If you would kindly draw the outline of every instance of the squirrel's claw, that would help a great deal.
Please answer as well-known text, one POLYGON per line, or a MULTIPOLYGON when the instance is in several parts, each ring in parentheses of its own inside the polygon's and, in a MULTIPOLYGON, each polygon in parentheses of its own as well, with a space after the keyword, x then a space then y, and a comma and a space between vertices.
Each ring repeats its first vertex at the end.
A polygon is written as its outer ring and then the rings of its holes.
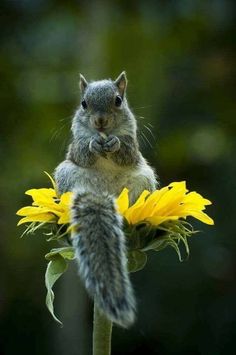
POLYGON ((120 141, 118 137, 113 135, 110 135, 107 139, 103 145, 103 150, 106 152, 114 153, 120 149, 120 141))
POLYGON ((89 144, 89 149, 91 153, 97 154, 106 158, 106 153, 104 151, 104 146, 103 148, 104 140, 101 136, 97 134, 98 135, 93 136, 89 144))

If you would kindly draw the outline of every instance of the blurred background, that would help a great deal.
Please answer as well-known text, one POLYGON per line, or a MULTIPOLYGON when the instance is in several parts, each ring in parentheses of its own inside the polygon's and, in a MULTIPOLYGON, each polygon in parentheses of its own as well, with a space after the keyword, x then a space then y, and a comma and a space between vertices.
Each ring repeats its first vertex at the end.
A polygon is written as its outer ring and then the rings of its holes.
POLYGON ((226 0, 164 1, 119 1, 1 0, 0 86, 1 90, 0 152, 1 164, 0 184, 1 188, 0 247, 1 272, 0 295, 0 355, 30 354, 91 355, 92 305, 77 277, 75 265, 72 265, 55 287, 57 313, 65 325, 62 329, 55 323, 45 307, 44 275, 46 266, 45 253, 52 247, 41 233, 19 239, 24 227, 16 227, 15 211, 31 201, 23 192, 32 187, 46 187, 50 184, 43 171, 53 172, 56 165, 63 159, 70 136, 70 121, 79 102, 78 75, 80 71, 89 79, 115 78, 125 68, 129 80, 127 97, 139 123, 139 138, 143 154, 156 169, 163 185, 176 181, 186 180, 188 187, 201 193, 214 202, 207 211, 215 220, 215 228, 193 222, 194 227, 202 231, 190 240, 191 253, 189 261, 180 263, 174 251, 170 248, 158 253, 150 253, 148 263, 144 270, 132 275, 138 300, 138 320, 130 330, 114 328, 112 354, 204 354, 225 355, 236 354, 236 240, 235 236, 236 194, 235 182, 236 162, 231 153, 235 147, 236 120, 235 89, 235 2, 226 0))

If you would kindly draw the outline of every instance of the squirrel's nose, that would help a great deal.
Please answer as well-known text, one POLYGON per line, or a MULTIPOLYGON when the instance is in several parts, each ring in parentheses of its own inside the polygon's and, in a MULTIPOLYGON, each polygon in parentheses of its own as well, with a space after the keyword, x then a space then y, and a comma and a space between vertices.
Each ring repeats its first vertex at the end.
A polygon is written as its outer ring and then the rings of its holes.
POLYGON ((100 117, 96 117, 95 120, 95 125, 97 128, 101 128, 106 126, 108 122, 108 119, 106 117, 98 116, 100 117))

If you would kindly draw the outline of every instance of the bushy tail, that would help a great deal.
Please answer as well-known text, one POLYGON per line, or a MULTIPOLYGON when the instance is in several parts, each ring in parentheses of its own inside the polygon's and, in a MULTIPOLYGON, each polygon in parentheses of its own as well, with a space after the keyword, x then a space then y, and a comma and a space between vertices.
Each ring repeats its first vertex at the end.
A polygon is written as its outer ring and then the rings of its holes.
POLYGON ((135 301, 132 286, 130 282, 127 267, 126 256, 125 237, 122 228, 122 218, 117 212, 114 203, 114 199, 110 196, 104 194, 100 195, 92 193, 77 193, 73 203, 72 212, 73 225, 75 225, 73 232, 73 244, 76 249, 76 254, 78 259, 80 276, 84 281, 89 294, 93 297, 98 306, 106 315, 110 320, 126 328, 134 322, 135 314, 135 301))

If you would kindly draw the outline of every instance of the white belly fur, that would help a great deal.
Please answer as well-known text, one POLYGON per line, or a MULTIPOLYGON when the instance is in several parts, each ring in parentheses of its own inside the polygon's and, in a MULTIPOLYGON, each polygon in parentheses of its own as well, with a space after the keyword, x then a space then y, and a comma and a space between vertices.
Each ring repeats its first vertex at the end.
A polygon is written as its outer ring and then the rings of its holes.
POLYGON ((155 175, 153 171, 147 163, 144 158, 141 159, 141 163, 136 167, 122 167, 117 165, 110 159, 100 157, 97 161, 95 166, 91 168, 78 168, 77 173, 77 179, 76 183, 77 187, 83 186, 87 186, 90 190, 99 193, 107 192, 114 195, 114 196, 118 196, 125 186, 130 190, 130 197, 133 202, 145 188, 150 190, 150 191, 154 189, 155 181, 155 175))

